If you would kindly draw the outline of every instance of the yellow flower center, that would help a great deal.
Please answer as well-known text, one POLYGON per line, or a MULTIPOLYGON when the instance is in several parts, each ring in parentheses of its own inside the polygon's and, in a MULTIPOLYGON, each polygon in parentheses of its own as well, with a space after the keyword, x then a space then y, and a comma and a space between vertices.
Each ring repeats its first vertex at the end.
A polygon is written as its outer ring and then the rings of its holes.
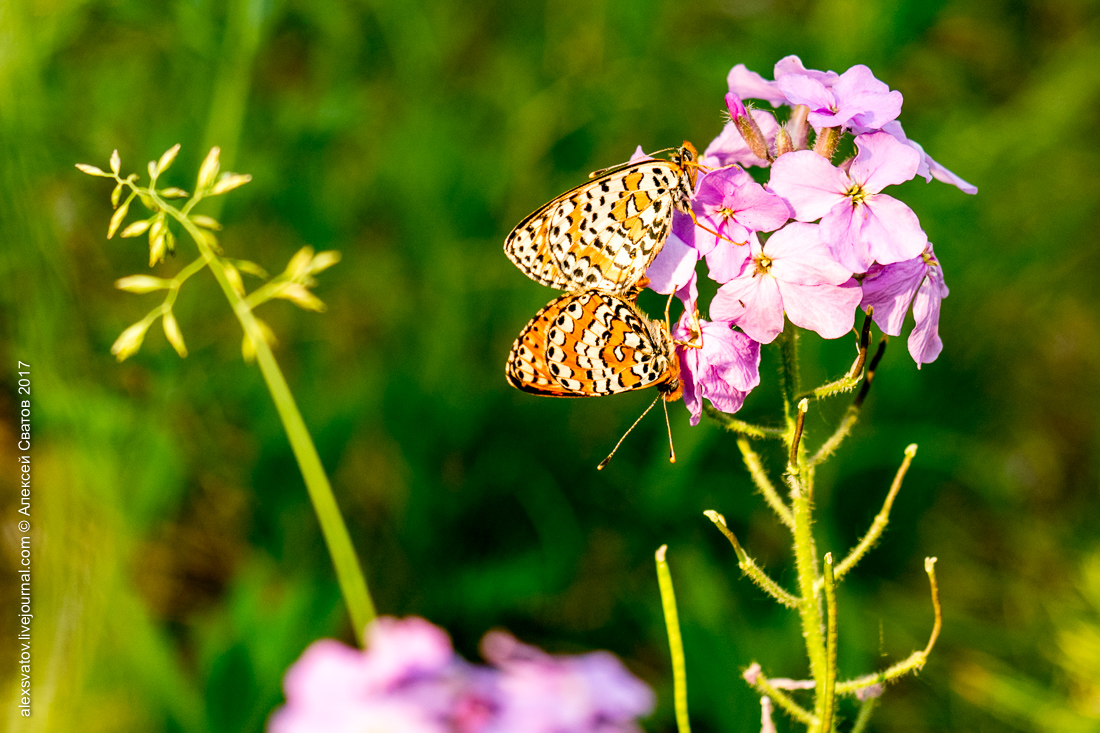
POLYGON ((849 197, 854 205, 858 205, 864 203, 869 194, 864 190, 860 184, 853 184, 844 194, 849 197))
POLYGON ((756 267, 755 274, 768 274, 773 263, 773 260, 765 254, 761 253, 762 254, 755 258, 756 267))

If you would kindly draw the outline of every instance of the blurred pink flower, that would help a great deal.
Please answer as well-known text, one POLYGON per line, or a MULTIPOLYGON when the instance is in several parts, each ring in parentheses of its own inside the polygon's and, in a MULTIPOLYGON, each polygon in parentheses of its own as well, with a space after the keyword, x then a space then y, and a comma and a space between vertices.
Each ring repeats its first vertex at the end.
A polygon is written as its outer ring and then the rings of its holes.
POLYGON ((552 656, 534 647, 523 644, 505 632, 489 632, 482 642, 482 652, 485 658, 500 670, 499 688, 502 704, 500 712, 492 727, 493 733, 632 733, 639 730, 633 721, 653 711, 654 697, 649 687, 633 676, 615 656, 605 651, 573 656, 552 656))
POLYGON ((311 645, 288 671, 284 680, 287 703, 273 713, 268 725, 270 733, 579 733, 634 733, 634 719, 653 710, 653 693, 610 653, 600 652, 573 657, 555 657, 523 644, 500 632, 488 634, 483 642, 486 656, 496 667, 471 665, 455 654, 445 631, 420 618, 399 619, 383 617, 368 627, 368 647, 364 652, 332 640, 322 640, 311 645))

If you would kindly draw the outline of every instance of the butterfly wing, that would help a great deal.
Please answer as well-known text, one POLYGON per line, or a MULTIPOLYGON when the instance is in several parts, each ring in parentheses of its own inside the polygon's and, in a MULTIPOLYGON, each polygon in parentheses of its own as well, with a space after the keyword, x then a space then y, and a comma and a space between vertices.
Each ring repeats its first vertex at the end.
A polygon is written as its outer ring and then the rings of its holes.
POLYGON ((506 368, 508 381, 519 389, 537 394, 574 397, 606 395, 629 391, 672 380, 678 377, 671 339, 662 328, 654 329, 633 303, 614 294, 590 290, 561 296, 537 314, 516 340, 506 368))
POLYGON ((661 249, 670 229, 673 211, 678 208, 686 210, 693 186, 690 175, 678 155, 674 161, 656 160, 640 161, 606 173, 558 197, 523 220, 507 237, 504 246, 505 253, 525 274, 544 285, 567 290, 596 289, 619 293, 630 289, 641 278, 661 249))

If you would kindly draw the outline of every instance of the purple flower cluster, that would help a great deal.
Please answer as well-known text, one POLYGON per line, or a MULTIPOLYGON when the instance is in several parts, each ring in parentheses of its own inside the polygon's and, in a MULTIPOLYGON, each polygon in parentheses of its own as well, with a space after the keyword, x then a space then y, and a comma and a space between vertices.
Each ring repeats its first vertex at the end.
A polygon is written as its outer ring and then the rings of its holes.
MULTIPOLYGON (((772 82, 738 64, 728 75, 730 121, 704 151, 690 216, 677 212, 664 248, 648 270, 649 287, 659 293, 678 295, 686 312, 674 329, 686 404, 693 425, 700 421, 704 396, 720 411, 735 412, 759 381, 760 345, 775 340, 788 322, 833 340, 853 330, 856 309, 873 310, 873 321, 887 334, 898 336, 910 307, 916 323, 909 338, 909 351, 918 366, 935 360, 943 346, 938 334, 939 303, 948 293, 940 265, 914 211, 883 190, 919 176, 952 184, 968 194, 978 190, 930 158, 919 144, 907 138, 898 120, 903 98, 861 64, 840 73, 807 69, 792 55, 776 63, 772 82), (711 322, 698 317, 696 264, 705 258, 707 275, 721 286, 710 306, 711 322), (844 135, 852 135, 857 155, 834 166, 832 157, 844 135), (783 124, 772 111, 746 108, 743 98, 791 108, 783 124), (771 168, 768 182, 761 186, 744 168, 771 168)), ((632 160, 645 158, 640 147, 632 160)))
POLYGON ((633 733, 640 730, 633 721, 652 712, 655 697, 649 687, 632 675, 615 656, 605 651, 575 656, 552 656, 503 632, 491 632, 482 640, 482 653, 491 666, 471 665, 455 653, 446 632, 423 619, 382 617, 369 626, 366 652, 329 639, 313 643, 287 672, 284 682, 287 703, 269 719, 268 733, 542 733, 633 733))

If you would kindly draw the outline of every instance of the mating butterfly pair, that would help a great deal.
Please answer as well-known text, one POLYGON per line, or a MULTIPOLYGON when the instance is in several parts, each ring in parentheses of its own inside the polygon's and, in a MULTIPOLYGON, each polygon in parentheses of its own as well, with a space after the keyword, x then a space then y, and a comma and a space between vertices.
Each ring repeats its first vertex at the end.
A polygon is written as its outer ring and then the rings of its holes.
POLYGON ((680 398, 679 368, 674 342, 666 322, 648 319, 635 302, 646 271, 663 246, 669 232, 674 210, 689 214, 698 165, 696 149, 687 141, 666 160, 651 159, 628 164, 592 174, 592 180, 559 196, 524 219, 505 240, 505 253, 526 275, 543 284, 569 291, 544 307, 520 333, 507 360, 506 375, 510 385, 534 394, 563 397, 581 397, 613 394, 656 385, 667 402, 680 398))

